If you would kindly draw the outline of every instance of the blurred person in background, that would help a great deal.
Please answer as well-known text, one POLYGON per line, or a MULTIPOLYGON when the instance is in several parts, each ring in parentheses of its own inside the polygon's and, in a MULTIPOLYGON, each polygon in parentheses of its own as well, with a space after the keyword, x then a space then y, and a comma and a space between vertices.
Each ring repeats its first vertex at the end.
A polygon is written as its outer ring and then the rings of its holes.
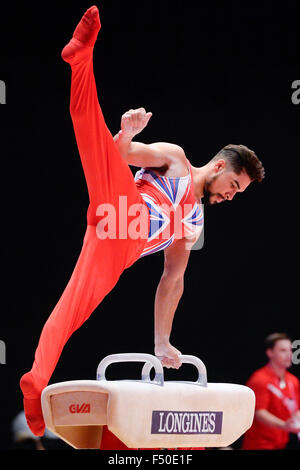
POLYGON ((286 370, 292 365, 292 341, 286 333, 273 333, 268 336, 265 341, 265 351, 268 358, 268 363, 264 366, 253 373, 246 384, 249 387, 254 391, 256 398, 255 414, 252 426, 245 434, 243 438, 242 449, 247 450, 274 450, 285 449, 289 445, 290 441, 294 442, 293 447, 299 446, 300 430, 300 380, 295 376, 286 370))
POLYGON ((54 434, 46 428, 44 435, 40 437, 34 435, 28 426, 25 415, 24 411, 20 411, 14 418, 11 425, 12 435, 12 443, 9 450, 62 450, 71 449, 71 447, 66 444, 54 434))

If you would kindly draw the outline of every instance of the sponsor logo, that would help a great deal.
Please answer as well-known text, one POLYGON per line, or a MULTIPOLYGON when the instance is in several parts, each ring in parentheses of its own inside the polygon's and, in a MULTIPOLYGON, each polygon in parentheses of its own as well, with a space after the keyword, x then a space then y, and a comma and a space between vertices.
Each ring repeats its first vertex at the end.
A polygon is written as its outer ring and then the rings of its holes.
POLYGON ((69 407, 69 412, 73 414, 78 413, 90 413, 90 404, 88 403, 82 403, 81 405, 79 404, 71 404, 69 407))
POLYGON ((182 411, 152 411, 152 421, 151 434, 221 434, 222 426, 223 412, 217 411, 203 411, 199 412, 193 411, 194 412, 182 411))

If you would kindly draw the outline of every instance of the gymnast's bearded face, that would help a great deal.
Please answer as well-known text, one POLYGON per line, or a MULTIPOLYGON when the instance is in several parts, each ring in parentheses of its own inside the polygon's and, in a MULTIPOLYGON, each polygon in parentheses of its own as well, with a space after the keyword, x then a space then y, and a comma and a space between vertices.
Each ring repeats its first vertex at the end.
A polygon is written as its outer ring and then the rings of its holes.
POLYGON ((203 200, 204 204, 213 205, 228 200, 232 200, 237 192, 243 192, 251 182, 250 178, 244 170, 239 174, 235 173, 232 169, 226 166, 226 160, 221 159, 213 163, 211 171, 208 175, 205 182, 203 200))

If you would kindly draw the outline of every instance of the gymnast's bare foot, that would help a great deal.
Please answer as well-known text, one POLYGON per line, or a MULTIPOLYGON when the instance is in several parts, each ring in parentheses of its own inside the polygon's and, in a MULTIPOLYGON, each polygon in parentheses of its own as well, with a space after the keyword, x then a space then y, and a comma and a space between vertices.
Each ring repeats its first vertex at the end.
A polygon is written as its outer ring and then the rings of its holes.
POLYGON ((80 61, 83 52, 83 56, 85 51, 89 50, 90 54, 96 41, 101 26, 98 7, 92 6, 87 10, 78 24, 73 34, 72 38, 62 51, 61 55, 64 61, 74 63, 74 59, 80 61))

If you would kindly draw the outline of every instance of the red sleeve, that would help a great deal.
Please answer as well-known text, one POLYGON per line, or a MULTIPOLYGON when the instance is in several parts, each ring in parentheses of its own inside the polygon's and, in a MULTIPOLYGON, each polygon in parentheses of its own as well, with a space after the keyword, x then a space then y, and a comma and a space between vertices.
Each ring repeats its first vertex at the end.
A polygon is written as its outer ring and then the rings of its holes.
POLYGON ((268 409, 269 399, 269 391, 268 391, 266 382, 262 376, 261 378, 258 374, 253 374, 248 381, 246 385, 254 391, 256 399, 255 410, 262 409, 268 409))
POLYGON ((294 390, 293 397, 297 404, 298 410, 300 410, 300 380, 294 375, 288 372, 287 371, 287 376, 292 383, 294 390))

